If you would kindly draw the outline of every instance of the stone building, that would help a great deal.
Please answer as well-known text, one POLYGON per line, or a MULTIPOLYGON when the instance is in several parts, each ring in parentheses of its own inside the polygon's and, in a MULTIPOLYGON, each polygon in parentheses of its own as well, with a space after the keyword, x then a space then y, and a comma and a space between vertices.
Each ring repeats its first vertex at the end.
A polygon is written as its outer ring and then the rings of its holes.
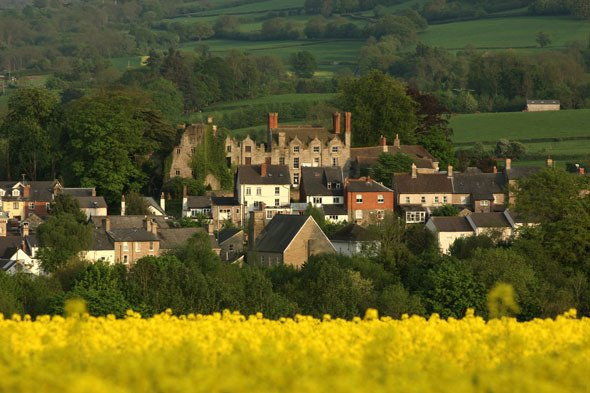
POLYGON ((527 105, 525 111, 531 112, 546 111, 560 111, 560 100, 527 100, 527 105))
POLYGON ((310 125, 278 125, 278 113, 269 113, 268 117, 267 138, 266 143, 258 144, 248 136, 240 142, 228 136, 225 142, 226 159, 233 165, 259 165, 264 163, 275 165, 288 165, 292 185, 298 188, 301 178, 301 167, 321 167, 342 166, 346 174, 350 165, 351 131, 351 112, 346 112, 344 118, 344 132, 341 134, 341 125, 342 121, 340 113, 333 113, 333 122, 331 131, 322 126, 310 125))

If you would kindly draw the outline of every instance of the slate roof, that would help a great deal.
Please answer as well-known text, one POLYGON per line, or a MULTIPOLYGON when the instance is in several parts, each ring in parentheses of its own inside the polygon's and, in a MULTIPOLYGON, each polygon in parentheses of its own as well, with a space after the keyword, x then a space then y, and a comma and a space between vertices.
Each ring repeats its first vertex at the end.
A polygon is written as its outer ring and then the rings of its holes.
POLYGON ((18 262, 14 260, 0 259, 0 270, 4 271, 8 271, 9 270, 17 264, 18 262))
POLYGON ((20 247, 24 238, 20 236, 5 236, 0 238, 0 258, 6 259, 10 259, 20 247))
POLYGON ((506 217, 503 212, 492 212, 488 213, 473 213, 468 216, 477 227, 482 228, 504 228, 511 227, 510 223, 506 217))
POLYGON ((109 235, 114 241, 119 242, 129 241, 130 242, 138 242, 157 241, 159 240, 157 236, 151 232, 149 232, 142 227, 136 228, 123 228, 111 229, 108 233, 109 235))
POLYGON ((93 188, 62 188, 61 193, 66 195, 70 195, 74 197, 92 197, 94 193, 95 192, 93 188))
MULTIPOLYGON (((109 215, 107 216, 92 216, 91 220, 95 227, 101 227, 103 219, 108 217, 110 220, 110 225, 111 229, 130 228, 143 228, 144 223, 145 215, 128 215, 124 216, 116 215, 109 215)), ((161 216, 146 216, 156 221, 159 229, 169 228, 169 224, 165 218, 161 216)))
POLYGON ((74 198, 79 202, 80 208, 107 208, 107 205, 105 200, 104 197, 100 196, 78 196, 74 198))
POLYGON ((224 242, 240 232, 241 232, 241 229, 237 228, 226 228, 228 229, 223 229, 219 231, 218 238, 218 242, 220 245, 224 242))
POLYGON ((287 247, 308 219, 314 220, 311 217, 303 215, 292 215, 277 214, 273 218, 267 225, 256 240, 255 247, 255 251, 266 252, 280 253, 284 252, 287 247))
POLYGON ((477 200, 493 200, 493 194, 500 194, 504 192, 505 182, 504 174, 500 173, 456 173, 453 177, 453 182, 455 193, 462 194, 471 194, 477 200))
POLYGON ((466 218, 467 217, 459 217, 455 216, 451 217, 442 217, 434 216, 430 218, 438 232, 473 232, 473 229, 466 218))
POLYGON ((508 180, 518 180, 518 179, 534 175, 542 169, 539 167, 521 166, 516 167, 511 167, 511 169, 505 169, 506 176, 508 180))
POLYGON ((212 205, 219 206, 240 206, 240 204, 236 197, 231 197, 217 196, 213 196, 212 195, 211 200, 212 205))
POLYGON ((49 202, 53 201, 53 187, 56 181, 32 181, 25 183, 30 185, 30 188, 28 200, 33 201, 49 202))
MULTIPOLYGON (((158 236, 160 240, 160 249, 165 250, 175 249, 181 247, 193 236, 198 233, 206 233, 205 229, 198 227, 193 228, 178 228, 158 229, 158 236)), ((219 247, 213 235, 208 235, 212 249, 220 248, 219 247)))
POLYGON ((372 179, 361 178, 359 179, 349 179, 347 185, 346 184, 347 191, 354 192, 392 192, 391 189, 376 181, 372 179))
POLYGON ((93 232, 92 250, 114 250, 114 245, 111 239, 105 230, 101 228, 95 228, 93 232))
POLYGON ((203 196, 188 196, 187 204, 189 209, 201 209, 210 208, 211 206, 211 198, 208 194, 203 196))
POLYGON ((166 215, 166 212, 162 209, 160 205, 153 197, 149 197, 143 196, 143 200, 145 201, 148 206, 154 209, 163 215, 166 215))
POLYGON ((357 242, 360 241, 373 241, 377 240, 377 236, 370 231, 356 224, 350 224, 336 232, 331 236, 330 240, 335 241, 357 242))
POLYGON ((342 169, 339 167, 303 167, 301 170, 301 186, 307 196, 339 196, 343 195, 343 178, 342 169), (336 183, 336 182, 340 183, 340 188, 333 187, 329 188, 327 186, 328 183, 336 183))
POLYGON ((238 167, 237 178, 240 184, 258 184, 262 185, 266 184, 270 185, 277 184, 291 184, 291 180, 288 167, 285 165, 267 165, 267 176, 261 177, 261 165, 242 165, 238 167))
POLYGON ((321 141, 324 145, 338 136, 324 127, 312 125, 280 125, 279 123, 278 129, 273 131, 273 142, 278 144, 278 132, 285 132, 285 142, 288 144, 296 138, 306 145, 308 144, 316 138, 321 141))
POLYGON ((324 215, 348 215, 348 213, 344 205, 340 204, 336 205, 337 204, 325 204, 327 205, 322 205, 322 209, 324 213, 324 215))
POLYGON ((398 174, 394 174, 393 181, 393 187, 397 194, 411 194, 446 193, 453 193, 454 188, 453 187, 452 179, 448 177, 446 173, 422 174, 418 173, 416 178, 412 178, 412 175, 407 173, 400 173, 398 174))
POLYGON ((399 147, 391 145, 388 145, 385 152, 382 146, 361 147, 351 148, 351 160, 353 161, 357 160, 361 166, 369 166, 375 164, 382 153, 385 153, 393 155, 400 153, 406 154, 412 157, 417 167, 422 168, 432 168, 432 164, 435 159, 423 146, 417 145, 400 145, 399 147))
POLYGON ((549 105, 560 104, 560 101, 558 100, 527 100, 527 104, 549 105))

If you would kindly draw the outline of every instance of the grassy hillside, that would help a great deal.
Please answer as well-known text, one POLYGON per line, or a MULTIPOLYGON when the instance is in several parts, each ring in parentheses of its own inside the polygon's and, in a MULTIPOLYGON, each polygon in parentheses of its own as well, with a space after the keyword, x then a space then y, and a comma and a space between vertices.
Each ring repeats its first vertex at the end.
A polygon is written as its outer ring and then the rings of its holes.
POLYGON ((577 40, 586 40, 590 33, 590 22, 582 20, 562 17, 539 17, 528 16, 524 17, 507 17, 495 19, 485 19, 434 25, 429 26, 427 30, 420 35, 420 40, 427 44, 434 46, 440 46, 450 49, 461 49, 468 45, 482 49, 493 49, 522 48, 533 49, 538 48, 535 38, 537 32, 542 31, 546 32, 550 35, 552 43, 542 50, 562 48, 569 42, 577 40))

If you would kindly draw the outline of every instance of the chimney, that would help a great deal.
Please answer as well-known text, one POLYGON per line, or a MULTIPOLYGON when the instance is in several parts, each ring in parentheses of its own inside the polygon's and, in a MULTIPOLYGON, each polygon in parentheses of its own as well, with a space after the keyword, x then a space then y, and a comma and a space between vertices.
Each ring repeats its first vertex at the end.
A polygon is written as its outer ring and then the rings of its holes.
POLYGON ((396 133, 394 141, 394 147, 399 148, 400 148, 400 145, 399 134, 396 133))
POLYGON ((492 169, 493 173, 496 174, 497 172, 497 166, 494 165, 492 169))
POLYGON ((96 197, 96 189, 97 188, 93 187, 91 192, 91 196, 96 197))
POLYGON ((144 216, 143 223, 143 227, 146 231, 151 232, 152 232, 153 225, 152 224, 152 220, 146 216, 144 216))
POLYGON ((23 222, 22 227, 22 231, 21 235, 24 237, 30 236, 29 235, 29 224, 27 222, 23 222))
POLYGON ((383 153, 384 152, 387 152, 387 140, 385 136, 381 135, 379 144, 382 148, 383 153))
POLYGON ((26 253, 26 243, 24 239, 21 242, 21 243, 20 247, 22 251, 26 253))
POLYGON ((215 136, 217 136, 217 129, 218 129, 217 125, 212 125, 212 129, 214 137, 215 136))
POLYGON ((340 112, 334 112, 333 115, 333 129, 335 134, 340 134, 341 119, 341 115, 340 112))
POLYGON ((546 161, 546 166, 550 168, 553 167, 553 163, 554 164, 552 159, 549 155, 546 161))
POLYGON ((511 158, 506 158, 505 161, 505 168, 506 170, 510 170, 511 168, 511 158))
POLYGON ((151 225, 150 228, 151 233, 157 236, 157 233, 158 225, 155 219, 156 218, 153 218, 149 220, 151 225))
POLYGON ((266 162, 260 165, 261 178, 262 177, 267 177, 268 169, 268 165, 266 162))
POLYGON ((453 176, 453 166, 449 164, 447 170, 447 174, 449 178, 452 178, 453 176))
POLYGON ((126 204, 124 195, 122 195, 121 200, 121 213, 120 211, 121 216, 125 216, 126 210, 126 204))
POLYGON ((345 145, 347 146, 351 146, 351 112, 345 112, 345 145))
POLYGON ((279 147, 284 147, 286 142, 286 136, 285 132, 279 132, 278 135, 278 141, 279 147))
POLYGON ((4 237, 7 236, 7 227, 8 219, 6 218, 1 218, 0 221, 0 237, 4 237))
POLYGON ((23 196, 24 198, 28 198, 30 195, 30 184, 25 184, 23 188, 23 196))
POLYGON ((107 217, 102 219, 102 226, 105 231, 109 232, 111 228, 110 227, 110 218, 107 217))
POLYGON ((268 129, 270 130, 274 130, 278 128, 278 113, 272 113, 272 112, 268 114, 268 129))
POLYGON ((579 170, 579 174, 581 175, 585 175, 585 169, 584 167, 580 167, 579 170))
POLYGON ((256 240, 264 228, 265 226, 265 221, 264 217, 265 213, 263 209, 259 211, 251 211, 248 222, 248 246, 250 250, 253 250, 255 245, 256 240))
POLYGON ((165 210, 166 203, 165 199, 165 195, 164 192, 162 192, 160 198, 160 207, 164 212, 165 210))
POLYGON ((412 163, 411 172, 411 177, 413 178, 417 178, 417 168, 415 163, 412 163))
POLYGON ((184 184, 183 189, 182 208, 183 212, 188 211, 188 187, 185 185, 184 184))

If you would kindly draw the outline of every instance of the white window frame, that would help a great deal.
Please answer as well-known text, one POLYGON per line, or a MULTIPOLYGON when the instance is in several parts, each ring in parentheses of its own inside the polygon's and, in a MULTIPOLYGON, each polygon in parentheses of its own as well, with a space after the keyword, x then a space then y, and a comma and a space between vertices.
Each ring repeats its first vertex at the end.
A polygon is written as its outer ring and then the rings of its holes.
POLYGON ((122 249, 124 252, 128 252, 129 251, 129 247, 128 242, 123 242, 122 245, 122 249))
POLYGON ((490 204, 488 200, 481 200, 480 203, 481 206, 489 206, 490 204))
POLYGON ((363 211, 361 210, 355 210, 355 219, 360 220, 363 218, 363 211))
POLYGON ((141 243, 139 242, 134 242, 134 246, 135 252, 141 252, 141 243))
POLYGON ((294 146, 293 147, 293 152, 295 153, 299 153, 300 151, 300 146, 296 145, 294 146))
POLYGON ((363 195, 361 194, 356 194, 355 196, 355 200, 357 204, 362 204, 363 202, 363 195))
POLYGON ((405 203, 407 204, 411 203, 411 198, 408 196, 406 196, 405 199, 405 203))
POLYGON ((299 174, 297 173, 296 172, 293 176, 293 183, 297 185, 299 184, 299 174))
POLYGON ((448 201, 448 197, 447 196, 443 196, 443 203, 447 203, 448 201))
POLYGON ((262 189, 261 187, 257 187, 256 190, 256 194, 257 196, 261 196, 262 194, 262 189))
POLYGON ((339 151, 339 147, 337 146, 332 146, 331 151, 333 153, 338 153, 339 151))
POLYGON ((434 199, 434 203, 439 203, 439 196, 435 196, 434 199))
POLYGON ((322 198, 320 197, 313 197, 313 203, 316 204, 322 204, 322 198))
POLYGON ((280 200, 279 198, 275 198, 275 205, 276 207, 280 206, 280 200))
POLYGON ((384 195, 382 194, 378 194, 377 199, 377 203, 379 204, 383 204, 384 202, 384 195))
POLYGON ((300 162, 299 157, 294 157, 293 162, 293 168, 298 169, 300 166, 300 162))
POLYGON ((275 194, 273 195, 280 195, 280 187, 275 187, 274 190, 275 194))
POLYGON ((251 189, 250 187, 246 187, 245 190, 245 195, 250 196, 251 194, 251 189))
POLYGON ((29 205, 29 209, 35 209, 35 202, 30 202, 29 205))

